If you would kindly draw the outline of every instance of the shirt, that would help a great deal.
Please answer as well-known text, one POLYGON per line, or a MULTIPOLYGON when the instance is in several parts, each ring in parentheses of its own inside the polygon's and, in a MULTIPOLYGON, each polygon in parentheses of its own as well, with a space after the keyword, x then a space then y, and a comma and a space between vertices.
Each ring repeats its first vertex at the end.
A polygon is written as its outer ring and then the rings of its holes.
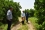
POLYGON ((21 17, 25 17, 25 13, 21 13, 21 17))
POLYGON ((7 18, 8 20, 12 19, 12 14, 11 10, 8 10, 7 13, 7 18))
POLYGON ((28 15, 30 14, 26 13, 26 17, 30 16, 28 15))

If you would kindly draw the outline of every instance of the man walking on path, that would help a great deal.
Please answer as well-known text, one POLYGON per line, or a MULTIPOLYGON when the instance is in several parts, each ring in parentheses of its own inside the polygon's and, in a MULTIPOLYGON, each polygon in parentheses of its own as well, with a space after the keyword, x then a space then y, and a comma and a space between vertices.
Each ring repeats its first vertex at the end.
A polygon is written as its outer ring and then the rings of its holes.
POLYGON ((26 15, 26 21, 28 24, 28 17, 29 15, 27 11, 25 15, 26 15))
POLYGON ((11 26, 12 20, 12 12, 13 8, 11 6, 7 12, 7 20, 8 26, 7 30, 11 30, 11 26))
POLYGON ((24 24, 25 19, 25 15, 24 10, 22 14, 21 13, 22 20, 22 24, 24 24))

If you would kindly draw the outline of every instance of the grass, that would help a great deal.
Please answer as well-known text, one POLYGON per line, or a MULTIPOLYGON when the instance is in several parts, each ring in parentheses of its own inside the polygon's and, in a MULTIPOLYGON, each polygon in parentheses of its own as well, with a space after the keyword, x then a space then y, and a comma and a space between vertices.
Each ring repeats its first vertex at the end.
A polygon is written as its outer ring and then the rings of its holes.
MULTIPOLYGON (((34 25, 35 29, 39 26, 38 25, 36 22, 38 19, 35 17, 31 17, 30 16, 29 21, 32 21, 30 22, 34 25)), ((28 30, 28 26, 26 25, 21 25, 23 26, 19 29, 17 30, 28 30)))
POLYGON ((26 25, 21 25, 23 26, 19 29, 17 30, 28 30, 28 26, 26 25))
POLYGON ((19 30, 28 30, 28 27, 26 21, 24 23, 26 24, 22 25, 23 26, 18 29, 19 30))
POLYGON ((38 24, 36 23, 37 19, 36 17, 32 17, 28 19, 34 24, 32 25, 38 24))
POLYGON ((39 26, 36 22, 38 19, 35 17, 31 17, 30 16, 29 21, 32 21, 30 22, 34 25, 35 29, 39 26))
POLYGON ((7 30, 8 25, 7 24, 4 26, 4 30, 7 30))
POLYGON ((7 24, 4 25, 4 24, 0 26, 0 29, 5 30, 7 30, 7 24))
MULTIPOLYGON (((4 24, 0 26, 0 29, 7 30, 8 25, 6 23, 4 26, 4 24)), ((14 24, 13 23, 11 27, 13 27, 14 24)))

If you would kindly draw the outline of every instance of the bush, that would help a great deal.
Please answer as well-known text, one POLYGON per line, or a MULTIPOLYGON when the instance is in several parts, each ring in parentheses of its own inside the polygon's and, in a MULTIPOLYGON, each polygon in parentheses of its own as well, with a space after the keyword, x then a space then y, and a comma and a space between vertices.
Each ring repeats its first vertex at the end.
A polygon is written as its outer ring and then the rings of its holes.
POLYGON ((11 5, 13 8, 13 13, 12 11, 13 15, 13 20, 11 21, 16 22, 18 22, 18 17, 20 16, 21 12, 20 10, 21 8, 20 4, 16 2, 10 1, 0 0, 0 19, 4 19, 2 21, 3 24, 6 24, 7 23, 6 19, 7 21, 7 15, 6 17, 7 11, 11 5))
POLYGON ((2 25, 1 21, 0 23, 0 27, 2 25))
POLYGON ((42 30, 45 30, 45 20, 42 25, 42 30))
POLYGON ((39 26, 35 28, 37 28, 37 30, 45 30, 45 21, 41 24, 43 25, 37 25, 39 26))

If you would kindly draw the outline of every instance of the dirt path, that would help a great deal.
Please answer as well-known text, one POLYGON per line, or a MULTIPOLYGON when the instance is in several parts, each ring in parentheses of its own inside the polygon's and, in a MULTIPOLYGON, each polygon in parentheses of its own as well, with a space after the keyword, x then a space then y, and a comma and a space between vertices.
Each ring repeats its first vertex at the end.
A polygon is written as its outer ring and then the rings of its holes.
POLYGON ((27 24, 28 26, 28 30, 35 30, 35 29, 31 22, 29 20, 29 24, 27 24))
POLYGON ((19 21, 20 23, 13 27, 11 30, 18 30, 21 26, 22 25, 21 22, 21 18, 19 18, 19 21))
MULTIPOLYGON (((29 21, 29 24, 27 24, 28 26, 28 30, 35 30, 35 29, 32 23, 29 21)), ((11 29, 12 30, 18 30, 21 26, 22 28, 22 24, 20 23, 18 24, 11 29)), ((19 18, 19 22, 21 22, 21 18, 19 18)))

